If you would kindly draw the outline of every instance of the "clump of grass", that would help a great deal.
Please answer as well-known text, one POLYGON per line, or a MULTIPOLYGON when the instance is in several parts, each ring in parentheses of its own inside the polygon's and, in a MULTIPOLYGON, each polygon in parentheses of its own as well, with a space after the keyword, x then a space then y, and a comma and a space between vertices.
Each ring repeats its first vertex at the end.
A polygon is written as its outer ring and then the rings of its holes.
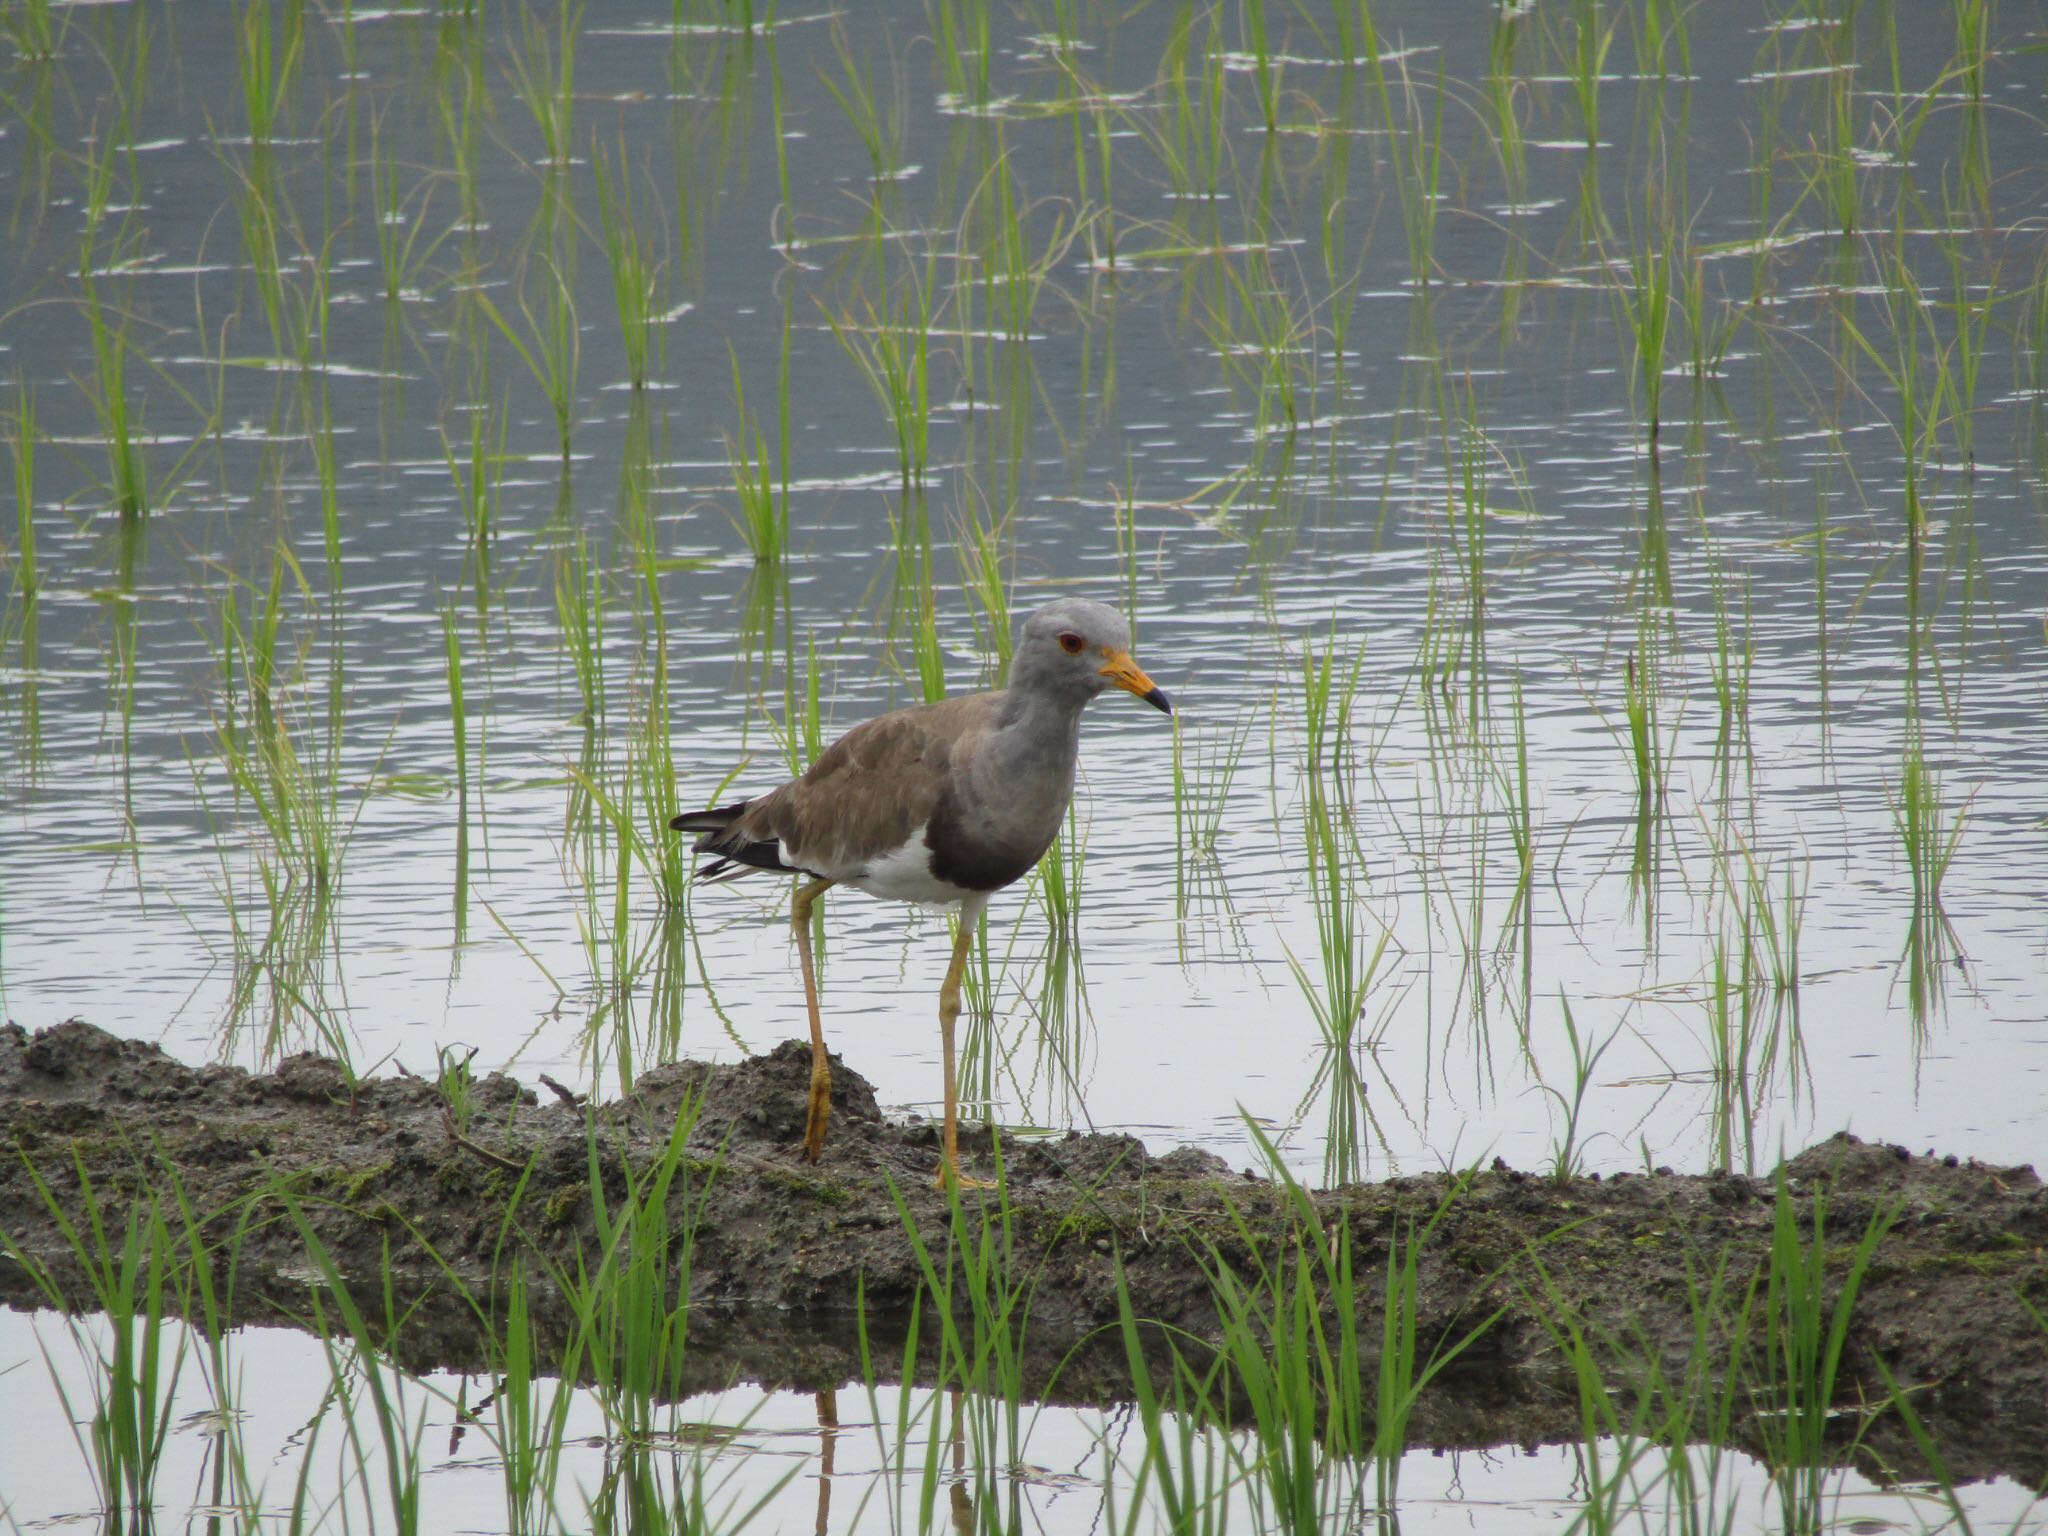
POLYGON ((565 463, 569 458, 576 411, 580 337, 571 282, 563 262, 543 250, 529 258, 519 289, 519 308, 526 325, 526 335, 515 329, 487 294, 477 289, 468 296, 513 349, 548 399, 555 419, 560 455, 565 463), (538 314, 529 293, 535 287, 539 289, 538 314))
POLYGON ((1824 1494, 1843 1458, 1837 1426, 1836 1386, 1844 1361, 1849 1327, 1861 1287, 1880 1245, 1899 1215, 1898 1204, 1877 1206, 1846 1260, 1831 1260, 1826 1228, 1826 1201, 1818 1190, 1812 1197, 1811 1236, 1802 1235, 1790 1195, 1781 1177, 1776 1191, 1772 1240, 1766 1272, 1760 1357, 1751 1359, 1748 1380, 1758 1411, 1752 1420, 1761 1439, 1778 1499, 1781 1529, 1796 1536, 1816 1536, 1830 1527, 1824 1494))
POLYGON ((1670 204, 1653 185, 1645 201, 1643 227, 1631 229, 1628 273, 1620 285, 1619 295, 1628 330, 1634 343, 1635 370, 1643 393, 1648 440, 1654 452, 1662 426, 1662 384, 1674 297, 1674 270, 1677 265, 1677 237, 1670 204))
POLYGON ((634 391, 645 389, 658 333, 655 319, 661 311, 659 265, 636 220, 629 163, 623 141, 619 147, 618 171, 615 183, 601 145, 594 152, 592 166, 600 207, 600 225, 620 328, 628 380, 634 391))
MULTIPOLYGON (((189 1282, 180 1281, 174 1241, 161 1203, 152 1192, 127 1201, 122 1225, 110 1233, 99 1196, 82 1161, 75 1161, 76 1191, 61 1197, 31 1162, 24 1163, 28 1176, 88 1287, 90 1304, 102 1317, 99 1329, 74 1317, 69 1331, 91 1374, 89 1412, 73 1406, 56 1363, 44 1355, 53 1386, 91 1472, 104 1529, 113 1536, 156 1529, 157 1483, 174 1419, 173 1402, 186 1360, 188 1337, 176 1317, 189 1299, 189 1282)), ((28 1275, 50 1307, 69 1313, 77 1304, 39 1261, 16 1246, 0 1229, 0 1245, 28 1275)))
POLYGON ((34 396, 25 383, 17 382, 17 403, 9 438, 16 517, 16 539, 13 554, 12 586, 15 595, 27 603, 34 603, 40 589, 35 520, 36 456, 39 434, 34 396))
MULTIPOLYGON (((757 567, 778 568, 789 549, 789 510, 785 487, 778 485, 767 444, 758 428, 753 429, 751 445, 747 440, 748 428, 743 405, 738 435, 728 441, 727 449, 736 495, 736 511, 732 519, 757 567)), ((740 389, 737 360, 734 364, 735 391, 740 389)))
POLYGON ((1568 999, 1559 994, 1563 1025, 1573 1064, 1568 1090, 1538 1079, 1540 1088, 1556 1104, 1564 1123, 1553 1144, 1551 1178, 1560 1184, 1578 1176, 1583 1171, 1584 1145, 1580 1138, 1580 1123, 1596 1066, 1621 1032, 1619 1025, 1596 1043, 1580 1031, 1568 999))
POLYGON ((914 273, 897 283, 880 310, 865 299, 858 318, 851 310, 825 314, 829 325, 887 417, 894 431, 901 484, 905 489, 926 483, 930 462, 929 429, 930 399, 929 345, 933 319, 934 266, 928 261, 921 274, 914 273))
POLYGON ((1942 776, 1927 760, 1918 732, 1911 733, 1902 759, 1898 784, 1892 796, 1894 822, 1908 869, 1910 914, 1905 954, 1910 994, 1918 1015, 1933 995, 1939 964, 1953 943, 1953 932, 1942 901, 1942 887, 1962 836, 1968 805, 1949 811, 1944 802, 1942 776))
POLYGON ((21 59, 33 64, 45 64, 55 59, 68 30, 72 13, 71 7, 56 4, 51 0, 20 0, 19 4, 9 4, 0 14, 0 32, 4 32, 21 59))

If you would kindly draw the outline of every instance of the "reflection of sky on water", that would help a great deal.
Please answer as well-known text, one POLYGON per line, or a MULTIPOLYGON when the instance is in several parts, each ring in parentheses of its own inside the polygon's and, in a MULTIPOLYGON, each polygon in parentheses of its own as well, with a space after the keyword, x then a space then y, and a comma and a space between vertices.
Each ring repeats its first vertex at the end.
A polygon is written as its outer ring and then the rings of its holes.
MULTIPOLYGON (((1116 595, 1115 497, 1133 499, 1141 660, 1182 706, 1194 772, 1245 731, 1216 860, 1175 863, 1169 736, 1151 714, 1108 699, 1090 713, 1079 967, 1019 891, 995 905, 1000 1114, 1015 1122, 1134 1127, 1158 1143, 1196 1140, 1245 1155, 1238 1109, 1300 1125, 1289 1152, 1318 1168, 1324 1109, 1302 1100, 1321 1058, 1311 1015, 1289 963, 1320 973, 1305 899, 1300 648, 1363 653, 1353 707, 1367 949, 1392 934, 1367 1015, 1383 1044, 1363 1069, 1376 1129, 1403 1168, 1499 1154, 1524 1167, 1548 1158, 1569 1087, 1568 1002, 1578 1030, 1607 1041, 1579 1130, 1599 1167, 1718 1157, 1703 1077, 1729 923, 1716 851, 1799 913, 1796 1075, 1788 1049, 1752 1131, 1751 1156, 1841 1128, 1995 1158, 2037 1157, 2044 1048, 2039 405, 2014 338, 1993 330, 1974 417, 1976 476, 1930 481, 1920 660, 1927 755, 1967 824, 1943 888, 1957 962, 1935 967, 1924 1028, 1902 965, 1910 884, 1894 820, 1905 744, 1907 605, 1897 398, 1843 327, 1885 340, 1883 231, 1846 252, 1832 236, 1785 242, 1769 256, 1765 301, 1734 337, 1723 380, 1666 382, 1662 477, 1670 605, 1646 603, 1656 572, 1627 341, 1593 251, 1581 244, 1583 151, 1535 149, 1516 218, 1534 281, 1502 327, 1505 197, 1469 114, 1451 113, 1435 257, 1448 278, 1425 302, 1404 288, 1402 218, 1374 140, 1353 142, 1343 272, 1357 266, 1340 390, 1329 353, 1318 161, 1303 133, 1231 138, 1236 193, 1215 204, 1175 197, 1142 138, 1118 139, 1120 244, 1136 271, 1091 269, 1079 244, 1048 272, 1031 320, 1028 375, 1007 375, 976 286, 973 410, 960 381, 958 337, 938 340, 927 507, 939 622, 956 685, 982 664, 954 533, 1013 505, 1013 608, 1054 590, 1116 595), (1297 380, 1303 429, 1255 436, 1255 398, 1223 361, 1210 309, 1219 298, 1148 248, 1259 236, 1258 188, 1270 207, 1271 273, 1323 330, 1312 374, 1297 380), (1627 745, 1624 666, 1654 652, 1655 740, 1667 766, 1652 880, 1630 882, 1638 796, 1627 745), (1471 750, 1472 693, 1456 671, 1431 706, 1422 664, 1471 620, 1461 562, 1483 536, 1487 758, 1471 750), (1537 837, 1526 967, 1516 931, 1509 805, 1515 689, 1525 714, 1537 837), (1720 623, 1745 673, 1749 756, 1725 779, 1716 757, 1720 623), (1454 516, 1474 463, 1491 516, 1454 516), (1264 448, 1234 501, 1215 485, 1264 448), (1048 1056, 1035 1021, 1068 1020, 1048 1056)), ((505 346, 486 397, 510 404, 481 617, 447 452, 466 462, 466 365, 451 356, 452 287, 469 237, 456 231, 425 262, 390 341, 375 245, 360 222, 337 232, 328 375, 336 425, 345 599, 342 819, 351 829, 329 1004, 365 1065, 393 1057, 420 1071, 448 1041, 529 1074, 589 1072, 584 1026, 603 997, 578 921, 606 921, 562 839, 566 778, 583 745, 555 584, 571 540, 585 535, 607 586, 608 738, 620 752, 646 685, 621 456, 635 408, 623 376, 601 248, 579 249, 580 411, 565 497, 546 403, 505 346), (454 945, 456 838, 441 610, 460 615, 479 802, 472 807, 467 943, 454 945)), ((31 226, 7 285, 10 363, 35 387, 41 422, 40 772, 25 779, 18 636, 3 665, 9 730, 0 978, 8 1014, 31 1026, 78 1014, 196 1057, 216 1047, 235 979, 222 887, 260 919, 248 850, 258 834, 220 776, 220 607, 228 592, 246 624, 287 533, 313 592, 323 588, 317 488, 288 377, 202 357, 274 350, 245 278, 230 184, 206 112, 234 55, 215 17, 179 15, 176 71, 144 104, 138 336, 187 389, 224 391, 223 432, 187 462, 184 484, 125 553, 92 490, 102 459, 78 386, 90 362, 70 280, 53 276, 75 250, 79 213, 62 199, 31 226), (134 694, 125 774, 117 610, 133 616, 134 694)), ((746 753, 751 787, 778 775, 742 630, 749 570, 729 518, 734 354, 758 425, 771 422, 785 299, 791 320, 795 551, 787 633, 816 644, 833 729, 916 695, 908 638, 890 645, 891 521, 901 508, 888 424, 824 319, 853 307, 865 158, 818 71, 834 69, 828 28, 782 33, 796 265, 772 249, 778 200, 765 52, 672 92, 666 49, 610 24, 581 44, 577 134, 622 137, 647 178, 646 210, 688 189, 695 239, 686 254, 666 234, 671 299, 695 306, 663 328, 668 388, 647 401, 680 797, 705 799, 746 753)), ((933 921, 846 895, 829 903, 830 1038, 889 1104, 925 1108, 937 1094, 932 1014, 945 943, 933 921)), ((1764 91, 1781 91, 1784 142, 1805 144, 1821 88, 1770 80, 1773 44, 1758 27, 1696 27, 1683 140, 1709 292, 1747 297, 1755 229, 1750 141, 1764 91)), ((681 1048, 698 1055, 759 1048, 802 1031, 792 955, 771 886, 696 893, 681 1048)), ((437 235, 455 217, 433 97, 434 28, 411 20, 361 21, 357 154, 373 109, 395 157, 408 215, 437 235)), ((934 112, 922 53, 904 68, 906 160, 923 168, 893 186, 896 223, 951 246, 972 182, 956 168, 989 125, 934 112)), ((480 158, 475 242, 500 312, 517 321, 517 251, 537 205, 526 111, 508 88, 480 158)), ((1916 150, 1924 200, 1902 237, 1939 336, 1954 292, 1939 242, 1940 168, 1954 166, 1963 114, 1932 117, 1916 150)), ((2039 202, 2038 86, 2004 75, 1987 119, 2000 218, 2039 202)), ((1623 261, 1646 165, 1630 148, 1651 87, 1610 81, 1602 94, 1608 256, 1623 261)), ((1060 120, 1004 125, 1040 245, 1071 212, 1073 139, 1060 120)), ((304 749, 328 709, 328 635, 286 583, 286 699, 304 749)), ((1093 61, 1121 90, 1148 84, 1166 16, 1140 12, 1093 61)), ((2038 243, 2022 231, 1963 237, 1964 277, 2012 286, 2038 243)), ((311 222, 341 133, 293 141, 278 169, 311 222)), ((1484 34, 1444 38, 1426 6, 1381 19, 1477 82, 1484 34)), ((191 413, 153 376, 142 390, 161 474, 183 453, 191 413)), ((1531 85, 1531 139, 1569 140, 1576 110, 1566 87, 1531 85)), ((1908 71, 1931 73, 1947 33, 1900 15, 1908 71)), ((333 34, 314 32, 301 86, 340 97, 333 34)), ((1290 70, 1327 113, 1344 107, 1338 71, 1290 70)), ((1011 88, 1047 96, 1050 66, 1000 61, 1011 88)), ((635 886, 632 951, 656 941, 651 887, 635 886)), ((11 206, 30 186, 18 136, 0 169, 11 206)), ((1889 208, 1894 171, 1868 175, 1872 211, 1889 208)), ((1773 220, 1797 195, 1797 167, 1781 166, 1773 220)))

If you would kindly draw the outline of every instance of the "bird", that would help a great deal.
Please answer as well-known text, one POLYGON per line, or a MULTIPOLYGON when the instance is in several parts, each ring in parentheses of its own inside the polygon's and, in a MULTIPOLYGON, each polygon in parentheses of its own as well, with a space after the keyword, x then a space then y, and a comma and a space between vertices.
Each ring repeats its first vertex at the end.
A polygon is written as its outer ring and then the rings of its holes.
POLYGON ((708 858, 693 874, 698 882, 718 882, 762 872, 802 876, 790 908, 810 1028, 811 1070, 802 1157, 817 1163, 825 1140, 831 1084, 811 942, 811 915, 824 892, 838 885, 884 899, 958 909, 957 934, 939 996, 944 1109, 939 1187, 981 1184, 963 1176, 959 1165, 955 1029, 963 974, 978 920, 994 893, 1025 876, 1050 848, 1065 819, 1076 775, 1081 712, 1098 694, 1117 687, 1172 715, 1172 702, 1132 659, 1129 627, 1113 608, 1086 599, 1066 598, 1038 607, 1019 626, 1004 688, 965 694, 880 715, 852 728, 823 751, 805 773, 753 798, 672 817, 672 829, 698 834, 691 851, 708 858))

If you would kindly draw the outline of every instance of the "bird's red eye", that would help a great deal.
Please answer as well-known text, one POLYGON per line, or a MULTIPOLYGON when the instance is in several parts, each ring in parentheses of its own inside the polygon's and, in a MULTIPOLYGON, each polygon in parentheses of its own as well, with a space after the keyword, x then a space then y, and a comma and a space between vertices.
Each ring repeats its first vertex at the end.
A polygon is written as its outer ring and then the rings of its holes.
POLYGON ((1063 632, 1058 637, 1058 641, 1062 649, 1069 654, 1080 654, 1086 645, 1083 639, 1079 634, 1071 632, 1063 632))

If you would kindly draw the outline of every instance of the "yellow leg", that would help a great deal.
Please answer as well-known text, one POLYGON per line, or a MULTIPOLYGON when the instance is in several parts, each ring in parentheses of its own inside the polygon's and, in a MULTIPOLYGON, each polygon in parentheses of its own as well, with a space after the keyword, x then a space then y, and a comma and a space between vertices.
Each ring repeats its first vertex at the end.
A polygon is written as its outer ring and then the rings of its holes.
POLYGON ((963 908, 953 952, 940 993, 939 1010, 941 1030, 944 1106, 942 1163, 934 1184, 943 1189, 951 1182, 961 1187, 990 1187, 985 1181, 967 1178, 960 1173, 958 1151, 958 1106, 955 1027, 960 1008, 960 989, 979 914, 963 908))
POLYGON ((814 902, 836 882, 819 878, 798 888, 792 904, 792 922, 800 958, 812 1054, 806 1128, 801 1150, 806 1161, 816 1163, 821 1155, 829 1116, 831 1076, 822 1029, 811 936, 811 921, 814 902))

